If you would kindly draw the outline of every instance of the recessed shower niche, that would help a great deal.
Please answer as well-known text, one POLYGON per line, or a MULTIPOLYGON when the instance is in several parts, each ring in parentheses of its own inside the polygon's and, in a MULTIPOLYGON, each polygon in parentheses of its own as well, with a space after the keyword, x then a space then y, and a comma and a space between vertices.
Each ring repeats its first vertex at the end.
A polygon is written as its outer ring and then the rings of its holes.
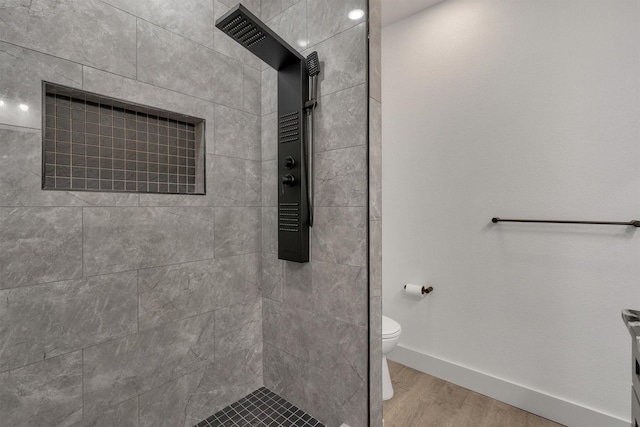
POLYGON ((204 120, 172 112, 125 102, 111 98, 44 82, 43 87, 43 175, 42 188, 46 190, 128 192, 205 195, 205 161, 204 120))

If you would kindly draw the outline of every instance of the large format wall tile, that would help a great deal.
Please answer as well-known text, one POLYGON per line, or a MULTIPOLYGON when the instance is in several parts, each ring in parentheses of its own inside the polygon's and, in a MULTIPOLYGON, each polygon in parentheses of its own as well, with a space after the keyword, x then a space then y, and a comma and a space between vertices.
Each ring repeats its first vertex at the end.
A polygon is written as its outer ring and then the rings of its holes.
POLYGON ((321 68, 321 82, 319 86, 319 91, 322 96, 361 84, 366 83, 367 56, 365 22, 354 27, 324 41, 310 48, 305 55, 314 50, 318 52, 321 68))
POLYGON ((213 208, 84 208, 83 222, 84 226, 84 275, 101 274, 213 258, 213 208))
POLYGON ((268 21, 285 10, 293 6, 297 3, 301 1, 307 1, 305 0, 269 0, 265 1, 262 1, 261 14, 261 20, 268 21))
POLYGON ((42 146, 40 130, 21 128, 4 127, 0 124, 0 147, 2 154, 0 161, 0 206, 10 206, 14 207, 23 206, 94 206, 98 205, 117 206, 136 206, 138 202, 138 194, 116 193, 84 192, 47 191, 41 190, 42 158, 42 146))
POLYGON ((138 427, 138 417, 139 413, 138 404, 138 396, 127 401, 106 409, 99 415, 85 418, 81 421, 72 425, 71 427, 138 427))
POLYGON ((261 119, 259 116, 231 108, 220 105, 216 105, 215 109, 216 119, 216 127, 214 132, 215 138, 215 155, 226 156, 258 161, 261 161, 261 143, 260 139, 261 133, 260 127, 261 119))
POLYGON ((169 382, 141 395, 140 400, 140 427, 170 426, 175 427, 191 427, 229 404, 234 402, 242 397, 247 393, 244 366, 246 364, 247 352, 243 351, 218 360, 204 368, 186 375, 174 381, 169 382))
POLYGON ((286 42, 293 48, 297 50, 301 51, 308 45, 307 26, 307 6, 306 1, 301 1, 286 9, 281 13, 270 19, 267 23, 268 27, 274 31, 286 42))
POLYGON ((284 272, 284 261, 278 259, 276 254, 262 252, 262 273, 261 288, 263 297, 282 302, 283 300, 283 289, 285 277, 284 272))
POLYGON ((0 374, 0 406, 1 422, 3 426, 68 426, 82 419, 82 353, 78 351, 0 374))
POLYGON ((208 313, 153 329, 103 343, 84 350, 84 416, 96 414, 102 409, 107 408, 202 367, 213 361, 214 341, 214 322, 213 313, 208 313))
POLYGON ((253 301, 249 301, 243 304, 238 304, 218 309, 215 312, 215 360, 219 360, 242 350, 249 350, 262 342, 262 299, 258 298, 253 301))
POLYGON ((312 278, 315 307, 316 311, 329 317, 366 328, 367 318, 367 275, 366 268, 317 261, 312 264, 312 278))
POLYGON ((139 20, 137 26, 137 46, 138 56, 137 79, 149 83, 214 102, 216 99, 216 89, 213 84, 212 71, 217 65, 216 55, 214 51, 192 41, 150 23, 139 20))
POLYGON ((319 104, 316 126, 316 152, 342 148, 366 145, 367 141, 367 105, 366 88, 363 84, 355 87, 322 97, 319 104))
POLYGON ((82 275, 82 210, 78 208, 0 208, 0 289, 4 289, 47 282, 77 278, 82 275))
MULTIPOLYGON (((42 80, 67 86, 79 88, 82 83, 82 65, 5 43, 0 43, 0 98, 5 104, 0 110, 0 123, 24 127, 36 128, 40 129, 42 125, 42 80), (24 111, 19 108, 20 103, 29 106, 28 111, 24 111)), ((0 17, 8 9, 3 7, 0 11, 0 17)))
POLYGON ((215 258, 222 257, 259 252, 262 244, 260 223, 261 219, 261 208, 253 207, 236 208, 231 207, 229 208, 215 208, 215 258))
POLYGON ((0 371, 11 369, 41 360, 47 359, 137 331, 137 293, 135 273, 122 273, 77 280, 5 290, 0 290, 0 371))
POLYGON ((370 210, 369 219, 374 220, 381 219, 382 215, 382 120, 381 103, 370 98, 369 127, 369 206, 370 210))
POLYGON ((315 153, 315 206, 321 207, 332 206, 366 206, 367 200, 367 151, 366 146, 361 146, 320 152, 315 153))
POLYGON ((316 208, 315 217, 315 223, 312 229, 312 256, 314 260, 366 267, 367 249, 367 208, 332 207, 330 208, 316 208))
POLYGON ((27 1, 22 0, 12 2, 0 9, 0 39, 18 45, 55 56, 134 78, 136 70, 136 17, 112 7, 98 0, 79 0, 59 1, 39 0, 27 1))
POLYGON ((245 278, 245 263, 242 255, 211 260, 140 270, 138 274, 140 331, 175 321, 253 299, 259 295, 258 284, 245 278))
POLYGON ((213 48, 213 2, 204 2, 200 0, 182 0, 178 2, 171 0, 156 0, 152 2, 144 1, 116 0, 104 0, 104 2, 170 31, 208 47, 213 48))
POLYGON ((348 16, 350 11, 358 9, 365 11, 367 9, 366 0, 325 0, 321 1, 308 1, 308 16, 312 18, 308 20, 309 34, 309 46, 312 46, 366 20, 366 15, 355 21, 348 16))

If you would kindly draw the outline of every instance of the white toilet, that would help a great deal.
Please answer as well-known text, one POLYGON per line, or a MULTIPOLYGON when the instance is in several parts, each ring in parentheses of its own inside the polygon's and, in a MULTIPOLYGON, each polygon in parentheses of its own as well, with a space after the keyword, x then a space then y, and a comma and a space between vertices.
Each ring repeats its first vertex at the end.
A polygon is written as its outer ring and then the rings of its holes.
POLYGON ((394 320, 383 315, 382 318, 382 392, 383 400, 388 400, 393 397, 394 393, 389 371, 387 359, 386 355, 392 351, 397 345, 402 330, 400 324, 394 320))

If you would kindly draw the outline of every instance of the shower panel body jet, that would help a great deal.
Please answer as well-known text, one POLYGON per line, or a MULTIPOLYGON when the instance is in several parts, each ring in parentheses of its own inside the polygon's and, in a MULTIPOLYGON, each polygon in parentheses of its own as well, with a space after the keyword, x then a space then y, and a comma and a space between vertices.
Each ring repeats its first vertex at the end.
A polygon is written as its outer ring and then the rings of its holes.
POLYGON ((300 262, 309 262, 309 235, 310 217, 309 209, 307 156, 306 141, 307 130, 305 105, 309 92, 309 77, 305 58, 288 44, 243 6, 239 4, 216 21, 215 26, 231 37, 273 68, 278 71, 278 110, 277 114, 278 146, 278 259, 300 262))

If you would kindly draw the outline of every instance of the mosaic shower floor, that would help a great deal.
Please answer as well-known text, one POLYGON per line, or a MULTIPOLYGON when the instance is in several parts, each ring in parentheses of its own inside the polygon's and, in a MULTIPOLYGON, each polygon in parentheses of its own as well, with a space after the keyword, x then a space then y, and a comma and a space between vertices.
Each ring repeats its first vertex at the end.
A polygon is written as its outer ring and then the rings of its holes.
POLYGON ((264 386, 199 423, 195 427, 319 427, 325 427, 322 423, 265 387, 264 386))

